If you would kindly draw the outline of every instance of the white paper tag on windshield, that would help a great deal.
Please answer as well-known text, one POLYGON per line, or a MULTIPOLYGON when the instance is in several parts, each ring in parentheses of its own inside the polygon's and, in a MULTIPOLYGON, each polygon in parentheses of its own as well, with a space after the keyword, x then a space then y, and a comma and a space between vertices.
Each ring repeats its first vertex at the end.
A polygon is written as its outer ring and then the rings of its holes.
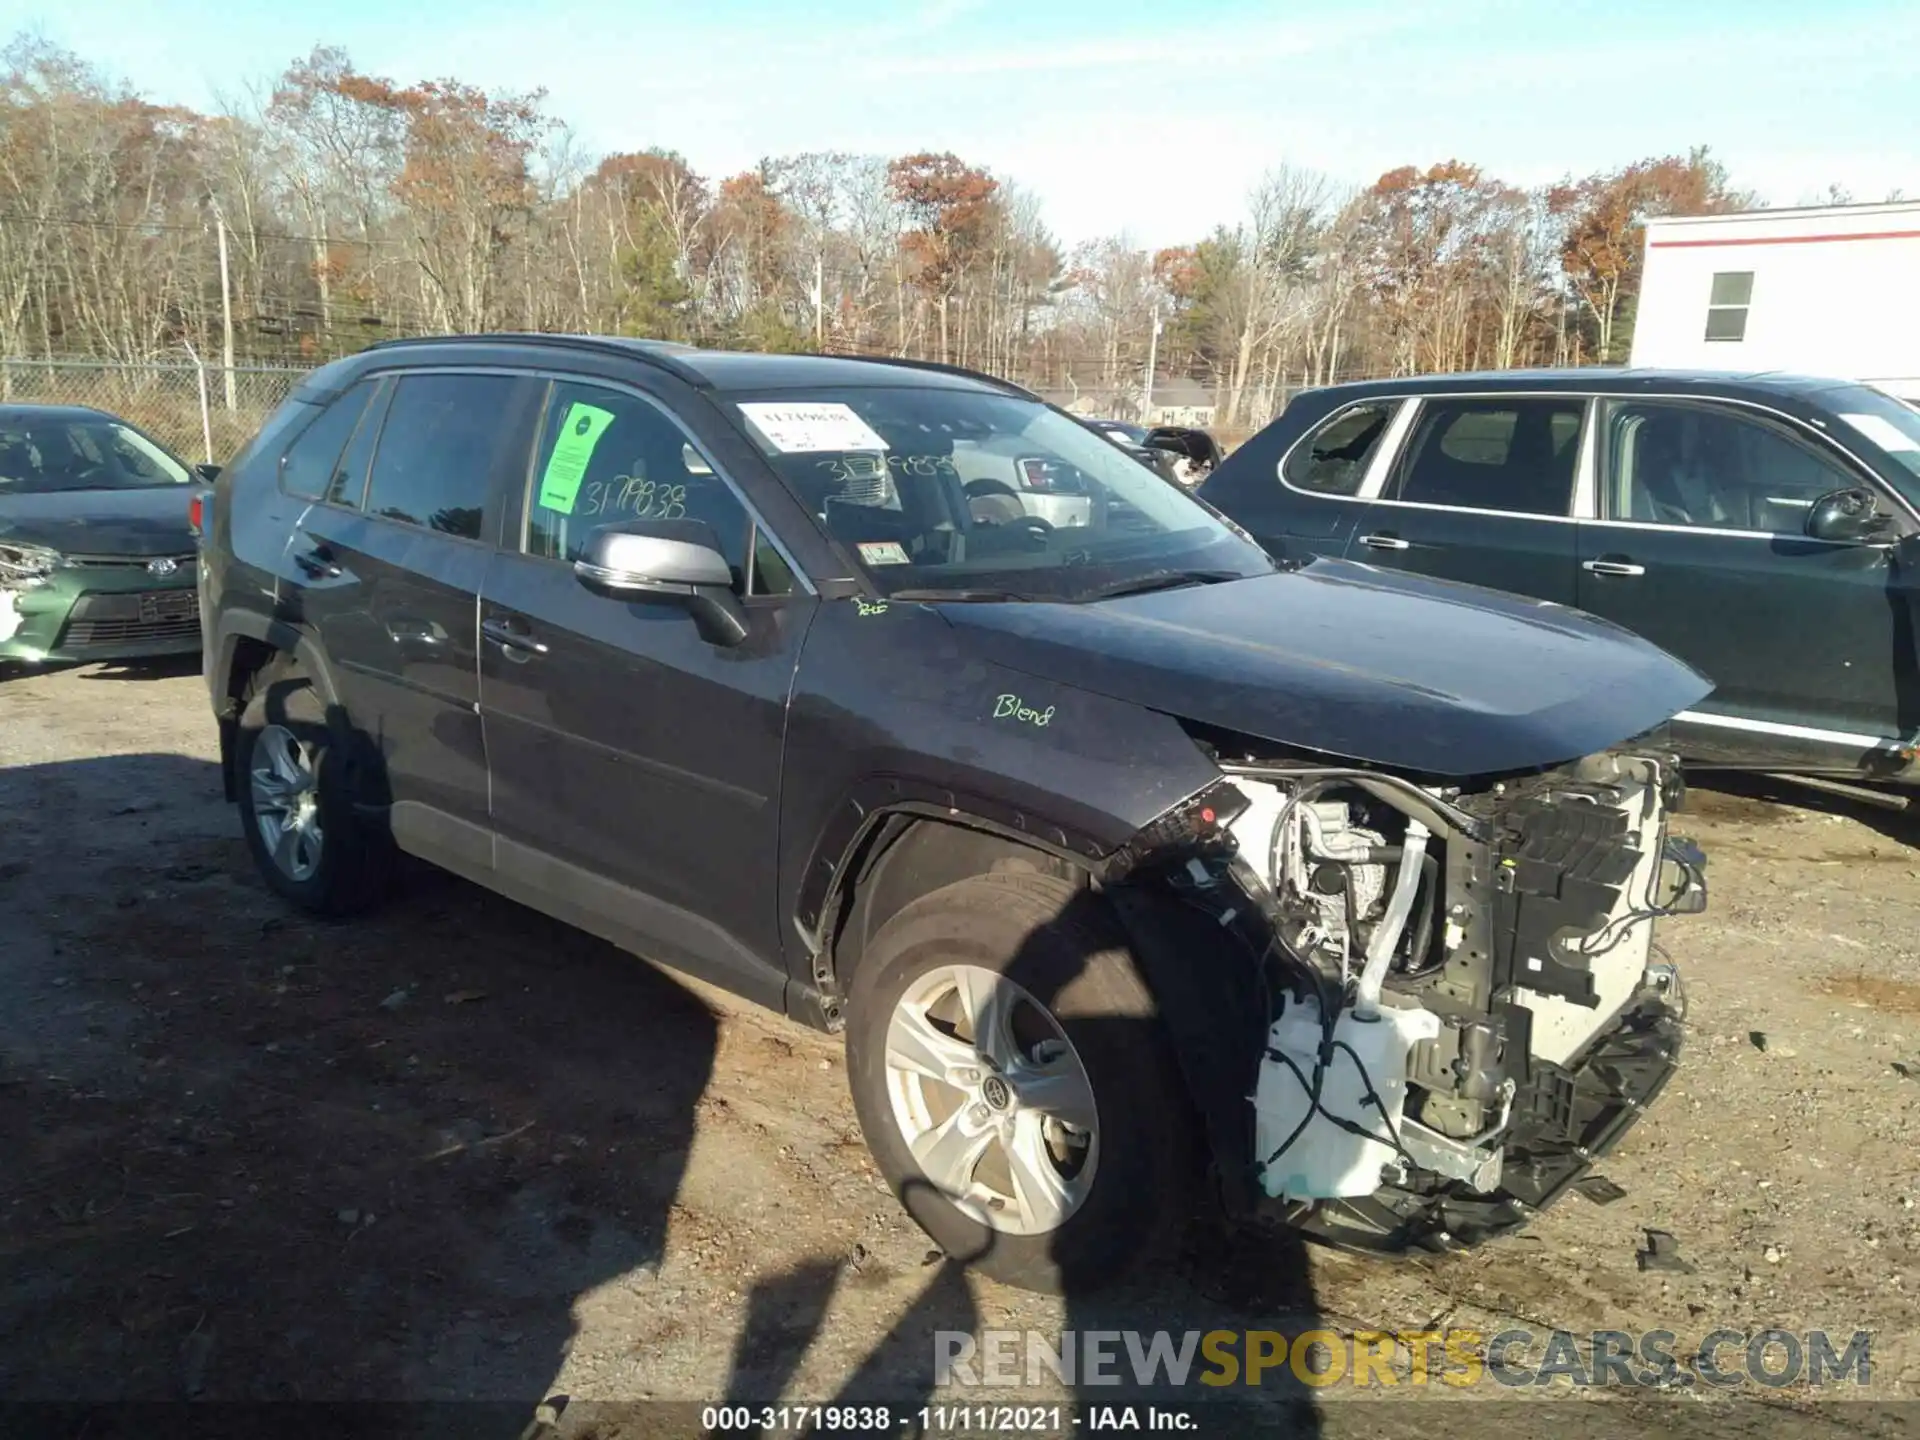
POLYGON ((1890 453, 1920 450, 1920 440, 1903 432, 1881 415, 1851 413, 1840 417, 1883 450, 1890 453))
POLYGON ((911 559, 903 547, 896 542, 864 542, 857 546, 863 560, 870 565, 901 564, 911 564, 911 559))
POLYGON ((886 442, 844 402, 779 403, 775 402, 747 402, 738 408, 773 447, 784 453, 863 451, 886 451, 886 442))

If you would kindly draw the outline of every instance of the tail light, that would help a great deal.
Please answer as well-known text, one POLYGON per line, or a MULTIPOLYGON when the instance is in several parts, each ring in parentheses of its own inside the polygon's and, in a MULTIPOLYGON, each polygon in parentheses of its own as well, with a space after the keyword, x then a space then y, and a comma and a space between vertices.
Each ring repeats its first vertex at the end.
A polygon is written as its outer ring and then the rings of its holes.
POLYGON ((196 493, 189 500, 187 513, 190 529, 199 537, 203 532, 205 497, 204 493, 196 493))
POLYGON ((1052 468, 1047 461, 1037 458, 1020 459, 1017 464, 1021 478, 1027 489, 1038 491, 1048 491, 1054 488, 1052 468))

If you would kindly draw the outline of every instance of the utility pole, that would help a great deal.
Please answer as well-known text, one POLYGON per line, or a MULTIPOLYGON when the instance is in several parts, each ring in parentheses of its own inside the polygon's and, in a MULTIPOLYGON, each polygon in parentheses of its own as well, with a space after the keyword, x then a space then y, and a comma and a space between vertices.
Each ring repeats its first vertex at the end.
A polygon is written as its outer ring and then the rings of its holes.
POLYGON ((823 255, 820 248, 816 248, 812 299, 814 311, 815 331, 815 349, 820 352, 824 347, 823 296, 823 255))
POLYGON ((217 200, 212 205, 216 228, 221 291, 223 330, 223 372, 225 408, 231 413, 236 407, 232 314, 229 275, 229 255, 226 228, 217 200))
POLYGON ((203 440, 207 462, 211 464, 215 459, 211 434, 210 413, 205 368, 191 342, 183 337, 181 343, 193 362, 196 372, 200 413, 202 421, 203 440))
POLYGON ((1151 425, 1154 377, 1157 364, 1157 345, 1161 330, 1157 297, 1153 305, 1149 352, 1143 382, 1141 423, 1151 425))

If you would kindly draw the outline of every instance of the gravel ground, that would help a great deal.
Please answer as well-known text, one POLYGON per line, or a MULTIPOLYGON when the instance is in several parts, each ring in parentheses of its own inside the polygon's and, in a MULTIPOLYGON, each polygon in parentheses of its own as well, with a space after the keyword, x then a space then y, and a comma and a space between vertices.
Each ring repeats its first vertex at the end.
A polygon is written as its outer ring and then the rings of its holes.
MULTIPOLYGON (((917 1405, 933 1394, 931 1330, 1094 1329, 1670 1329, 1682 1356, 1712 1329, 1874 1331, 1870 1396, 1917 1397, 1920 1199, 1912 1136, 1920 1097, 1920 822, 1787 784, 1696 789, 1678 827, 1708 849, 1712 910, 1662 931, 1690 986, 1692 1037, 1681 1074, 1604 1168, 1626 1194, 1608 1205, 1570 1196, 1522 1235, 1461 1255, 1383 1263, 1197 1226, 1179 1261, 1088 1300, 1047 1300, 956 1275, 896 1209, 860 1143, 835 1043, 691 984, 447 876, 420 875, 378 916, 334 926, 291 912, 258 882, 218 785, 214 734, 197 674, 178 669, 72 670, 0 680, 0 1397, 30 1400, 498 1399, 523 1415, 556 1391, 572 1397, 560 1428, 610 1437, 623 1422, 596 1402, 833 1400, 917 1405), (1641 1270, 1635 1257, 1647 1228, 1672 1232, 1688 1270, 1641 1270)), ((1281 1373, 1254 1393, 1263 1414, 1313 1433, 1425 1433, 1439 1386, 1309 1389, 1281 1373)), ((1610 1436, 1725 1425, 1756 1435, 1808 1416, 1806 1392, 1787 1389, 1746 1410, 1691 1393, 1555 1406, 1555 1433, 1595 1416, 1610 1436)), ((1876 1433, 1888 1414, 1859 1408, 1832 1433, 1876 1433)), ((1484 1384, 1444 1395, 1465 1404, 1515 1393, 1484 1384)))

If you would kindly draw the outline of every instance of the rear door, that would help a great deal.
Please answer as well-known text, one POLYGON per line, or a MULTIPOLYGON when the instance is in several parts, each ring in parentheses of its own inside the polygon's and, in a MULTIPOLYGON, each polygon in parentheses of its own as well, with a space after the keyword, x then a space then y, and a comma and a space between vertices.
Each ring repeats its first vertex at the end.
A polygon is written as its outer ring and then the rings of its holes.
POLYGON ((1577 534, 1572 509, 1588 400, 1579 394, 1549 395, 1440 396, 1422 399, 1379 497, 1369 505, 1346 546, 1347 556, 1370 564, 1470 583, 1568 605, 1575 603, 1577 534))
POLYGON ((1597 459, 1598 518, 1580 524, 1579 605, 1647 637, 1700 670, 1717 685, 1689 723, 1691 753, 1740 763, 1852 767, 1868 752, 1920 726, 1909 598, 1889 547, 1810 539, 1803 529, 1813 499, 1838 489, 1877 484, 1826 442, 1786 418, 1743 406, 1672 399, 1603 400, 1597 459))
POLYGON ((1261 457, 1259 464, 1227 465, 1205 483, 1201 496, 1240 524, 1275 558, 1301 559, 1342 555, 1367 503, 1361 498, 1369 479, 1392 449, 1404 402, 1396 397, 1374 397, 1343 406, 1323 418, 1277 458, 1261 457))
POLYGON ((481 606, 483 717, 491 766, 499 884, 564 919, 777 1008, 784 1002, 785 971, 771 878, 776 874, 778 797, 787 700, 815 598, 728 477, 659 399, 602 381, 556 379, 531 473, 521 484, 525 514, 487 570, 481 606), (578 582, 571 568, 592 529, 624 520, 684 517, 711 523, 732 565, 751 629, 745 643, 724 649, 702 639, 684 605, 668 600, 620 601, 593 594, 578 582), (567 462, 546 474, 558 446, 567 462))
POLYGON ((351 724, 368 750, 402 844, 426 833, 437 850, 461 837, 484 851, 488 822, 488 780, 478 712, 477 599, 501 511, 503 481, 524 476, 543 382, 506 372, 410 371, 395 376, 360 425, 321 498, 304 515, 290 555, 301 609, 326 651, 351 724))

